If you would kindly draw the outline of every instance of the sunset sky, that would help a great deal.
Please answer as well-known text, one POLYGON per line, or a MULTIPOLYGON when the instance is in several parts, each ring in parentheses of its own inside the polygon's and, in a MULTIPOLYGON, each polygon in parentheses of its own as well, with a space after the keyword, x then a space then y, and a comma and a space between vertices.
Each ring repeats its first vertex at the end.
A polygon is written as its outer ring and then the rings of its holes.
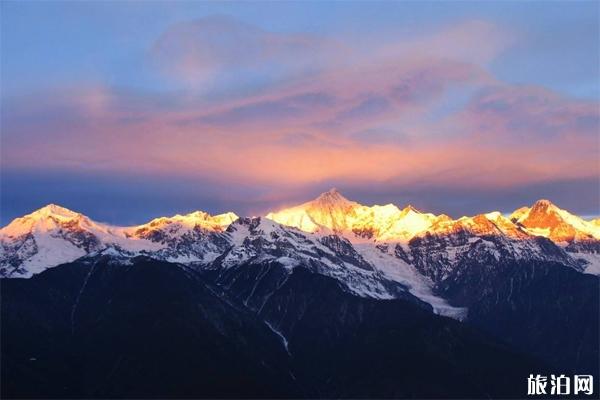
POLYGON ((457 217, 496 209, 505 212, 547 197, 562 207, 586 216, 599 215, 600 39, 598 2, 252 2, 18 2, 1 2, 1 214, 2 226, 13 218, 52 202, 80 211, 99 221, 126 224, 143 222, 155 216, 203 210, 215 213, 232 210, 241 215, 254 215, 309 199, 334 186, 349 198, 368 204, 390 202, 457 217))

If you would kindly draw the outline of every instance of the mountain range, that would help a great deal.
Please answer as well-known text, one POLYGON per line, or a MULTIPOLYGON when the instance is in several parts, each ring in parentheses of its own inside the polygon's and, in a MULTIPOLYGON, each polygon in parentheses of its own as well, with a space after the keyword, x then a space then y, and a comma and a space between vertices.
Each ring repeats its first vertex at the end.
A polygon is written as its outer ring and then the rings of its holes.
POLYGON ((3 295, 2 368, 5 395, 21 397, 439 397, 522 397, 527 374, 545 372, 598 374, 600 220, 587 221, 543 199, 506 215, 494 212, 456 219, 391 204, 367 206, 349 200, 333 188, 310 202, 257 217, 239 217, 231 212, 213 216, 201 211, 155 219, 143 225, 122 227, 99 223, 82 214, 52 204, 17 219, 0 230, 0 272, 3 295))
MULTIPOLYGON (((556 206, 547 200, 540 200, 530 207, 519 208, 508 216, 495 212, 453 219, 444 214, 438 215, 420 212, 410 205, 402 209, 392 204, 367 206, 348 200, 334 188, 313 200, 297 206, 269 213, 264 217, 239 218, 233 211, 214 216, 201 211, 170 217, 160 217, 138 226, 122 227, 99 223, 82 214, 51 204, 15 220, 0 230, 0 277, 29 277, 46 269, 95 252, 112 251, 129 255, 147 255, 168 261, 190 264, 208 264, 232 245, 240 248, 244 241, 240 236, 249 233, 244 227, 250 219, 263 228, 262 233, 272 238, 274 230, 292 235, 299 234, 306 240, 321 243, 334 236, 354 250, 364 264, 374 264, 375 268, 392 263, 392 270, 409 270, 408 266, 397 264, 402 261, 418 269, 426 268, 425 264, 432 264, 432 256, 439 267, 425 275, 432 279, 447 274, 458 260, 477 250, 497 259, 531 259, 559 261, 585 273, 600 275, 600 219, 588 221, 556 206), (423 260, 425 248, 429 261, 423 260)), ((390 276, 399 271, 388 271, 390 276)))

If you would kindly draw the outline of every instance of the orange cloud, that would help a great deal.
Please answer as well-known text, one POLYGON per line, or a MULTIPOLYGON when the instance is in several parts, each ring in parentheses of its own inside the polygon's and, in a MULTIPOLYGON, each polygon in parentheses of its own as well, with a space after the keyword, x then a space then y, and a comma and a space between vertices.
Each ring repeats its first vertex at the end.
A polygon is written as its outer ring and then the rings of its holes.
POLYGON ((343 51, 327 56, 321 47, 312 45, 310 40, 294 36, 282 38, 246 27, 234 27, 232 38, 251 29, 248 53, 237 59, 238 45, 217 51, 207 51, 211 39, 191 40, 207 30, 216 36, 222 28, 219 21, 179 27, 159 39, 156 50, 162 56, 173 54, 173 71, 219 71, 244 66, 260 67, 260 60, 275 60, 287 65, 298 48, 319 54, 318 68, 307 75, 294 78, 250 94, 214 99, 201 94, 157 95, 161 101, 146 94, 113 89, 101 85, 42 94, 7 102, 3 120, 2 165, 14 168, 45 168, 218 178, 225 181, 307 185, 325 181, 382 182, 391 180, 404 184, 451 184, 461 187, 507 187, 556 179, 574 179, 598 176, 598 103, 567 98, 542 88, 507 85, 496 80, 485 67, 510 41, 512 36, 485 22, 471 22, 404 43, 383 44, 372 48, 367 57, 343 51), (453 89, 473 92, 465 104, 448 115, 436 115, 444 103, 453 102, 453 89))

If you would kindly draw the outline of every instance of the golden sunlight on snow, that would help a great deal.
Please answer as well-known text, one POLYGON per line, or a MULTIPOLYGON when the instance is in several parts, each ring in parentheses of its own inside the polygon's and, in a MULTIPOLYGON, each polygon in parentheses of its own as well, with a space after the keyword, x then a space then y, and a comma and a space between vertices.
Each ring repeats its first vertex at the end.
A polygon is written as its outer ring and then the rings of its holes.
POLYGON ((534 235, 547 237, 555 242, 570 242, 574 240, 581 241, 596 239, 600 239, 600 226, 592 221, 587 221, 560 208, 547 200, 538 200, 531 208, 523 207, 514 212, 510 217, 510 219, 523 226, 528 230, 528 232, 534 235))
POLYGON ((428 229, 434 222, 450 218, 444 215, 437 216, 429 213, 422 213, 410 206, 401 210, 393 204, 383 205, 365 206, 345 198, 334 188, 314 200, 291 208, 268 214, 266 217, 284 225, 292 226, 307 232, 329 232, 341 234, 352 238, 356 241, 396 241, 407 240, 419 233, 428 229))
POLYGON ((540 200, 531 207, 523 207, 513 212, 509 218, 496 211, 470 217, 466 216, 456 219, 452 219, 444 214, 438 215, 423 213, 410 206, 401 209, 393 204, 366 206, 347 199, 334 188, 314 200, 300 205, 267 214, 266 217, 284 225, 291 226, 307 232, 334 233, 343 235, 353 242, 406 242, 414 237, 428 234, 437 235, 447 235, 461 231, 468 231, 478 235, 505 235, 518 239, 526 239, 535 236, 544 236, 558 243, 600 239, 600 225, 598 221, 592 222, 587 221, 555 206, 547 200, 540 200))

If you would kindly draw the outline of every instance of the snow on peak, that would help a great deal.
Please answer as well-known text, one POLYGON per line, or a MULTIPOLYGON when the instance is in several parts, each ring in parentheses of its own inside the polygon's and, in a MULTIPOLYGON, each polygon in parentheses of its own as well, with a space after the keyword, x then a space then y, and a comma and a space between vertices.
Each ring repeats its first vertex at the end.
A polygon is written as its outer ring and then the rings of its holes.
POLYGON ((25 216, 15 219, 8 225, 0 230, 0 276, 15 276, 28 277, 45 269, 59 264, 72 261, 92 251, 96 251, 106 247, 104 238, 113 237, 110 226, 94 222, 84 215, 53 204, 50 204, 25 216), (14 265, 14 260, 21 260, 18 264, 14 265))
POLYGON ((542 199, 534 203, 532 207, 524 207, 520 208, 511 214, 510 219, 523 226, 530 234, 547 237, 555 242, 565 242, 582 241, 600 239, 600 226, 585 220, 565 210, 558 207, 548 200, 542 199))
POLYGON ((410 204, 406 206, 402 211, 403 214, 407 214, 411 212, 419 214, 423 214, 420 211, 411 205, 410 204))
POLYGON ((133 227, 131 228, 137 232, 140 230, 149 231, 164 228, 168 226, 176 226, 187 229, 193 229, 197 227, 211 231, 223 231, 233 222, 238 219, 237 215, 231 212, 226 213, 213 216, 203 211, 195 211, 191 213, 183 215, 177 214, 171 217, 162 217, 156 218, 145 224, 133 227))
POLYGON ((314 200, 310 203, 318 204, 324 206, 346 206, 358 204, 351 201, 344 197, 336 188, 333 188, 321 194, 314 200))
POLYGON ((15 219, 6 226, 0 229, 1 236, 18 237, 36 231, 51 231, 61 225, 67 224, 78 225, 85 222, 89 222, 88 218, 81 214, 55 204, 49 204, 24 216, 15 219))
POLYGON ((495 221, 503 217, 501 213, 498 211, 494 211, 484 214, 486 218, 490 220, 495 221))
POLYGON ((64 207, 51 203, 33 212, 28 216, 37 216, 44 217, 53 216, 65 218, 75 218, 81 216, 81 214, 73 211, 64 207))
POLYGON ((513 239, 524 239, 530 236, 511 220, 507 218, 498 211, 494 211, 488 213, 471 216, 464 216, 457 219, 453 219, 443 214, 436 216, 431 225, 416 235, 422 237, 427 235, 448 236, 456 234, 460 232, 467 232, 476 236, 507 236, 513 239))
POLYGON ((306 232, 333 233, 341 234, 353 242, 378 241, 406 241, 416 234, 425 230, 440 217, 427 213, 422 213, 410 205, 401 210, 393 204, 368 206, 349 200, 343 196, 335 189, 331 190, 322 194, 314 200, 291 208, 269 213, 266 217, 284 225, 295 227, 306 232))
POLYGON ((557 208, 550 200, 546 199, 539 199, 534 203, 533 208, 537 207, 540 208, 557 208))
POLYGON ((204 246, 197 241, 204 235, 215 232, 222 232, 238 217, 231 212, 214 216, 204 212, 198 211, 185 215, 178 215, 168 218, 157 218, 144 225, 128 227, 120 227, 96 222, 82 214, 51 204, 32 213, 16 219, 0 230, 0 276, 17 276, 26 277, 58 264, 72 261, 87 254, 112 248, 132 254, 138 254, 150 252, 161 252, 166 258, 180 256, 195 261, 201 260, 210 252, 214 252, 214 246, 210 243, 204 246), (178 243, 190 243, 187 251, 180 250, 181 254, 171 254, 173 248, 179 249, 178 243), (14 266, 14 260, 21 260, 14 266), (196 231, 197 226, 202 229, 196 231))
MULTIPOLYGON (((317 198, 302 205, 300 207, 307 209, 319 219, 318 216, 327 218, 329 215, 336 214, 335 216, 340 217, 345 214, 351 214, 355 208, 360 207, 360 204, 349 200, 345 197, 336 189, 333 188, 328 191, 318 196, 317 198)), ((337 222, 335 217, 331 222, 334 224, 337 222)))
POLYGON ((516 221, 517 221, 527 214, 529 213, 530 208, 525 206, 517 209, 510 215, 509 219, 516 221))

